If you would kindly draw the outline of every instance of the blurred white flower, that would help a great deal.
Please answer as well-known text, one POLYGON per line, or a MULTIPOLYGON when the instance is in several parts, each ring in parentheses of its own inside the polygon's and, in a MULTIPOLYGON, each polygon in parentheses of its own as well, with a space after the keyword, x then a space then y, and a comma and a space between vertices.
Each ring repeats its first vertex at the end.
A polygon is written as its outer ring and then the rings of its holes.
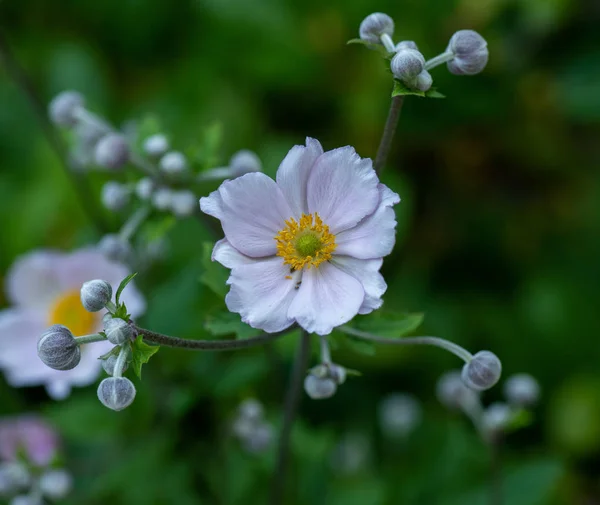
MULTIPOLYGON (((103 279, 116 287, 130 272, 124 265, 110 261, 97 249, 86 248, 69 253, 47 250, 40 250, 29 253, 17 259, 6 275, 6 293, 13 306, 0 312, 0 368, 4 373, 8 383, 14 387, 44 385, 52 399, 65 399, 69 394, 72 386, 87 386, 97 379, 102 368, 98 356, 112 348, 110 342, 106 341, 82 346, 80 364, 72 370, 58 371, 45 366, 37 355, 37 341, 47 327, 54 324, 61 324, 69 328, 77 337, 102 331, 102 319, 104 312, 91 313, 85 310, 80 301, 80 290, 83 283, 92 279, 103 279)), ((122 300, 126 303, 128 310, 134 318, 145 312, 145 300, 131 282, 123 293, 122 300)))

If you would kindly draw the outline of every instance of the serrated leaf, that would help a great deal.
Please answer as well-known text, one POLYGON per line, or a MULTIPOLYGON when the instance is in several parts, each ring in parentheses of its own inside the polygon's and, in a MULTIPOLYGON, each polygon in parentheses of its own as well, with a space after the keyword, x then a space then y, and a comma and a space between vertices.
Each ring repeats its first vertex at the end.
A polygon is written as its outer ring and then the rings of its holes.
POLYGON ((211 259, 212 255, 213 244, 206 241, 203 245, 202 267, 204 267, 204 271, 200 276, 200 281, 221 297, 224 297, 227 292, 227 287, 226 282, 229 275, 227 269, 211 259))
POLYGON ((97 358, 100 360, 104 360, 111 356, 112 355, 118 356, 118 355, 120 352, 120 346, 115 346, 108 352, 97 358))
POLYGON ((222 336, 234 334, 240 339, 250 338, 257 335, 259 331, 242 322, 239 315, 237 314, 225 311, 221 311, 208 317, 205 323, 205 328, 212 334, 216 336, 222 336))
POLYGON ((373 43, 359 38, 350 39, 347 43, 347 45, 353 44, 357 44, 362 45, 366 47, 371 50, 378 52, 382 56, 387 59, 392 58, 393 54, 388 52, 383 45, 373 43))
POLYGON ((137 274, 137 272, 134 272, 123 279, 120 284, 115 295, 116 305, 119 306, 120 302, 120 296, 122 292, 129 283, 137 274))
POLYGON ((382 337, 395 338, 401 338, 413 332, 422 324, 424 317, 424 313, 388 313, 380 311, 354 320, 351 327, 367 332, 375 334, 382 337))
POLYGON ((445 96, 439 92, 434 88, 430 88, 426 92, 410 88, 404 83, 400 80, 394 79, 394 85, 391 97, 402 95, 410 95, 422 97, 435 98, 445 98, 445 96))
POLYGON ((137 376, 141 379, 141 369, 144 364, 148 363, 149 359, 160 349, 160 346, 150 346, 143 341, 143 335, 140 334, 132 344, 132 368, 137 376))

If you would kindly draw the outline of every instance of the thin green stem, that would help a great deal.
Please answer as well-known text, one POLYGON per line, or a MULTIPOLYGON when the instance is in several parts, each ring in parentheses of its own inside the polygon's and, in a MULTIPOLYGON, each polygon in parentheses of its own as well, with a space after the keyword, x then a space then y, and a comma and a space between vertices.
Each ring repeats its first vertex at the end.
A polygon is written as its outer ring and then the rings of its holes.
POLYGON ((504 501, 503 497, 502 474, 502 460, 501 456, 502 442, 502 438, 501 437, 492 440, 489 444, 490 450, 490 505, 502 505, 504 501))
POLYGON ((276 466, 272 479, 272 483, 270 505, 282 505, 284 501, 285 482, 287 471, 289 456, 289 452, 292 428, 296 417, 300 400, 303 382, 308 364, 310 345, 310 334, 302 329, 301 338, 297 349, 293 368, 291 374, 289 386, 286 395, 285 402, 283 423, 281 428, 276 466))
POLYGON ((198 340, 184 339, 163 334, 136 326, 133 327, 139 334, 143 334, 144 340, 161 345, 170 347, 194 350, 217 351, 226 351, 243 349, 262 345, 275 340, 296 328, 294 326, 280 332, 274 333, 267 333, 246 339, 236 340, 198 340))
POLYGON ((387 33, 383 33, 380 37, 381 42, 388 52, 392 54, 396 52, 395 49, 395 45, 391 37, 387 33))
POLYGON ((455 55, 452 51, 447 51, 429 60, 425 64, 424 69, 429 70, 441 64, 445 63, 454 59, 455 55))
POLYGON ((392 97, 390 108, 380 143, 378 149, 373 167, 376 173, 380 173, 387 160, 400 116, 404 99, 404 95, 399 95, 392 97))
POLYGON ((117 377, 122 377, 123 370, 125 366, 128 350, 129 344, 122 344, 117 359, 114 366, 114 371, 113 376, 119 378, 117 377))
POLYGON ((147 219, 151 212, 151 208, 149 205, 138 208, 134 214, 126 221, 122 227, 119 233, 119 238, 125 241, 129 241, 146 219, 147 219))
POLYGON ((101 341, 106 340, 106 337, 100 334, 91 334, 89 335, 82 336, 78 337, 75 337, 76 342, 79 346, 80 345, 97 342, 101 341))
POLYGON ((473 357, 471 353, 462 347, 452 342, 438 337, 428 336, 407 337, 399 338, 392 338, 382 337, 346 326, 342 326, 338 328, 345 333, 366 340, 377 343, 388 345, 428 345, 438 347, 446 350, 457 356, 467 363, 471 361, 473 357))
POLYGON ((327 341, 327 337, 322 335, 320 337, 320 341, 321 361, 322 363, 329 364, 331 363, 331 358, 330 349, 327 341))

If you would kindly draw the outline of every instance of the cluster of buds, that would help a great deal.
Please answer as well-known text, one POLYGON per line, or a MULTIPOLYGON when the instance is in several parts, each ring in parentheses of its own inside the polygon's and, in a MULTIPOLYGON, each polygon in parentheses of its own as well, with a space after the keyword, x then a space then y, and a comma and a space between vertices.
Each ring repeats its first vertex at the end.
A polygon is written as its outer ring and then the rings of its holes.
POLYGON ((272 444, 274 436, 272 425, 265 419, 263 405, 255 399, 250 398, 243 401, 239 406, 237 410, 236 416, 232 423, 232 433, 240 442, 243 448, 248 452, 254 454, 264 453, 272 444))
POLYGON ((414 41, 401 41, 395 44, 392 38, 395 28, 393 19, 385 13, 372 13, 362 21, 359 30, 360 39, 371 46, 383 46, 390 60, 390 68, 395 78, 411 89, 426 92, 432 87, 433 80, 429 70, 445 62, 449 71, 456 75, 474 75, 482 71, 487 64, 489 55, 486 41, 477 32, 470 30, 460 30, 452 36, 445 52, 427 61, 414 41))
POLYGON ((16 417, 0 421, 0 500, 10 500, 10 505, 42 505, 48 501, 52 503, 63 499, 71 492, 73 479, 70 473, 58 465, 59 440, 54 430, 41 419, 33 416, 16 417))
MULTIPOLYGON (((91 335, 76 336, 65 326, 58 324, 50 326, 39 338, 37 348, 38 355, 44 364, 53 369, 63 371, 75 368, 81 361, 81 345, 102 341, 107 341, 115 346, 110 352, 100 357, 104 369, 110 377, 103 380, 98 387, 98 397, 102 404, 113 410, 118 411, 127 407, 133 402, 136 392, 134 384, 128 379, 122 376, 132 359, 132 344, 138 335, 133 324, 129 319, 125 305, 117 300, 111 302, 113 291, 112 286, 104 280, 97 279, 83 283, 80 293, 82 306, 89 312, 98 312, 104 309, 109 310, 102 319, 103 331, 91 335)), ((121 286, 121 290, 130 279, 126 279, 121 286)))
POLYGON ((313 399, 326 399, 332 397, 336 392, 338 387, 345 382, 347 375, 347 370, 343 367, 334 363, 328 362, 323 362, 309 370, 304 382, 304 389, 308 396, 313 399))
POLYGON ((422 418, 422 408, 417 399, 410 395, 405 393, 393 393, 382 399, 379 405, 378 414, 380 430, 385 437, 391 439, 401 439, 405 438, 413 432, 421 422, 422 418))

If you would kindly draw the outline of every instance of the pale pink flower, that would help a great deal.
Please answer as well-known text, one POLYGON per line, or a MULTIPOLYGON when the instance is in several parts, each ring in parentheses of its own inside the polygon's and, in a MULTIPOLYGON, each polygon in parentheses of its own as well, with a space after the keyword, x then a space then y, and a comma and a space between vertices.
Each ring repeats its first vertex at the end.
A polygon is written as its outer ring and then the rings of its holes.
MULTIPOLYGON (((98 357, 112 348, 108 340, 82 346, 80 363, 72 370, 58 371, 48 367, 37 357, 37 341, 46 328, 53 324, 61 324, 68 327, 76 337, 96 333, 102 330, 102 318, 104 311, 93 313, 85 311, 80 300, 80 287, 87 280, 102 279, 112 284, 115 291, 119 284, 130 272, 124 265, 110 261, 96 249, 87 248, 68 253, 49 250, 40 250, 29 253, 17 259, 6 275, 6 293, 12 306, 0 312, 0 368, 4 373, 8 383, 14 387, 44 385, 52 399, 62 399, 68 396, 72 386, 85 386, 94 382, 100 374, 101 364, 98 357)), ((123 292, 122 298, 133 318, 145 312, 145 300, 131 282, 123 292)))
POLYGON ((215 244, 212 258, 232 270, 228 282, 231 288, 225 299, 229 310, 239 313, 245 323, 268 332, 279 332, 296 322, 307 331, 325 335, 357 314, 366 314, 382 306, 381 298, 387 286, 379 271, 384 256, 390 253, 395 242, 395 216, 392 206, 400 201, 398 195, 379 182, 370 159, 361 159, 351 146, 324 152, 318 140, 307 138, 306 146, 294 146, 280 165, 275 181, 262 173, 251 173, 224 183, 214 192, 200 200, 201 210, 220 220, 226 237, 215 244))
POLYGON ((42 467, 49 465, 58 454, 60 443, 59 437, 55 430, 40 417, 33 415, 23 415, 0 419, 0 461, 17 461, 22 450, 27 459, 33 464, 42 467))

